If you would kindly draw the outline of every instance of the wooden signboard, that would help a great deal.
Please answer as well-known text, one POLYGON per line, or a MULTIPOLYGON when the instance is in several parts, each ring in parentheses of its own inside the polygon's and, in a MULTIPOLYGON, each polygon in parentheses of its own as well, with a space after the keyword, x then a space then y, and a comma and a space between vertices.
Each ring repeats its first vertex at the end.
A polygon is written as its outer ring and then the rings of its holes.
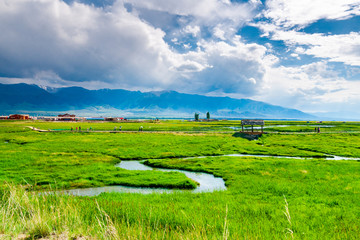
POLYGON ((244 125, 252 125, 250 126, 257 125, 264 126, 264 120, 259 120, 247 119, 243 119, 245 120, 241 120, 241 124, 244 125))
POLYGON ((244 126, 249 125, 251 126, 251 131, 253 134, 254 130, 254 125, 258 125, 261 126, 261 133, 263 133, 263 127, 265 124, 264 125, 264 120, 247 119, 243 119, 242 121, 241 119, 242 131, 243 133, 244 131, 244 126))

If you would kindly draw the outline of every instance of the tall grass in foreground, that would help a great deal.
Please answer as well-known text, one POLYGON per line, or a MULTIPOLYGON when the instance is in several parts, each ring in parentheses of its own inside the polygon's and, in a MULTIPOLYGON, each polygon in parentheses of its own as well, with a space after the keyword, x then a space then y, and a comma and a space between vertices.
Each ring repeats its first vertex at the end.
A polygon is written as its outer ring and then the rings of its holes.
MULTIPOLYGON (((307 209, 297 199, 289 197, 291 212, 286 199, 284 209, 284 198, 280 197, 274 198, 275 204, 269 198, 264 205, 259 199, 246 199, 245 195, 233 196, 227 192, 216 192, 209 194, 152 194, 148 195, 134 194, 104 194, 97 197, 77 197, 62 195, 41 195, 29 192, 18 186, 8 185, 0 190, 0 239, 82 239, 212 239, 358 239, 357 220, 344 214, 342 219, 338 220, 334 211, 326 207, 307 209), (326 217, 310 216, 309 211, 317 213, 326 217)), ((346 213, 346 208, 342 207, 341 211, 346 213)))
MULTIPOLYGON (((12 185, 8 185, 4 188, 0 189, 0 239, 93 239, 218 239, 214 236, 208 236, 206 229, 193 224, 190 229, 172 228, 170 223, 164 225, 158 222, 152 222, 145 218, 132 221, 128 218, 120 219, 112 219, 101 207, 95 198, 81 198, 70 196, 54 194, 42 195, 32 192, 28 192, 22 187, 12 185), (86 203, 84 208, 84 200, 86 203)), ((229 235, 226 216, 224 222, 223 239, 228 239, 229 235)), ((186 212, 182 212, 191 223, 193 221, 190 216, 186 216, 186 212)))
POLYGON ((0 239, 12 239, 21 234, 25 235, 24 238, 29 239, 34 239, 48 237, 52 236, 58 239, 64 239, 85 237, 86 239, 92 236, 102 239, 119 239, 118 233, 112 221, 107 214, 98 207, 98 210, 91 222, 83 217, 76 205, 77 200, 73 197, 56 195, 39 195, 27 192, 23 188, 16 186, 8 185, 0 191, 1 200, 0 201, 0 239))

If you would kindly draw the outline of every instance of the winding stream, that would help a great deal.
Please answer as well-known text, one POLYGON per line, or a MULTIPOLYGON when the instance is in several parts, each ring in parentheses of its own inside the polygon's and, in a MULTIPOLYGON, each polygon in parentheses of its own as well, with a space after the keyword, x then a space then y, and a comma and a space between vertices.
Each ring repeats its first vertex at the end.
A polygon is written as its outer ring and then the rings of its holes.
MULTIPOLYGON (((159 193, 186 192, 198 193, 203 192, 211 192, 220 190, 226 190, 225 181, 220 177, 216 177, 212 174, 200 172, 194 172, 183 170, 174 169, 158 168, 153 168, 149 166, 144 165, 141 161, 137 161, 124 161, 114 166, 129 170, 134 170, 147 171, 152 170, 168 172, 174 171, 184 173, 188 178, 192 179, 200 184, 196 189, 192 190, 182 190, 174 189, 158 188, 142 187, 120 186, 110 186, 89 188, 75 189, 61 191, 61 193, 77 196, 94 196, 104 192, 140 193, 142 194, 159 193)), ((230 157, 271 157, 278 158, 301 159, 315 159, 310 157, 302 157, 280 156, 264 155, 242 154, 230 154, 226 155, 212 156, 207 156, 189 157, 185 159, 192 159, 210 157, 221 157, 225 156, 230 157)), ((317 159, 328 160, 355 160, 360 161, 360 158, 354 158, 329 155, 328 157, 322 158, 315 158, 317 159)))
MULTIPOLYGON (((189 178, 199 183, 200 185, 195 189, 190 191, 195 193, 200 192, 211 192, 217 190, 226 190, 225 184, 224 180, 220 177, 216 177, 213 175, 208 173, 200 172, 194 172, 183 170, 174 169, 158 168, 154 168, 147 166, 143 164, 139 161, 123 161, 119 164, 115 166, 129 170, 157 170, 167 172, 178 172, 183 173, 189 178)), ((190 190, 186 190, 184 191, 188 191, 190 190)), ((175 190, 178 191, 180 190, 175 190)))
POLYGON ((120 161, 122 162, 114 166, 129 170, 139 170, 143 171, 152 170, 168 172, 178 172, 183 173, 189 178, 199 183, 199 185, 196 189, 192 190, 184 190, 174 189, 158 188, 142 187, 120 186, 111 186, 90 188, 76 189, 66 190, 61 192, 66 194, 78 196, 94 196, 104 192, 112 192, 135 193, 149 194, 152 193, 161 193, 184 192, 190 192, 194 193, 207 192, 211 192, 221 190, 226 190, 225 181, 220 177, 216 177, 212 174, 200 172, 194 172, 183 170, 174 169, 158 168, 153 168, 145 165, 140 161, 120 161))

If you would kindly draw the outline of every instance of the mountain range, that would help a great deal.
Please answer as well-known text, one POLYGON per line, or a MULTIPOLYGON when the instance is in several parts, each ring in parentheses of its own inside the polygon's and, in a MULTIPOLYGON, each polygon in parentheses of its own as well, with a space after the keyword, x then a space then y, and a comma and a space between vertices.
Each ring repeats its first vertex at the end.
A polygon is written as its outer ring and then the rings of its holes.
POLYGON ((205 113, 209 111, 212 117, 225 118, 253 118, 276 119, 313 119, 317 117, 294 109, 286 108, 248 99, 237 99, 226 97, 211 97, 199 95, 181 93, 174 91, 157 91, 149 92, 131 91, 119 89, 110 89, 90 90, 80 87, 50 88, 40 87, 36 85, 31 85, 23 84, 0 84, 0 114, 5 115, 15 113, 30 113, 44 115, 56 115, 57 113, 70 112, 80 115, 92 115, 134 117, 148 117, 189 118, 193 117, 195 112, 200 113, 200 118, 205 118, 205 113))

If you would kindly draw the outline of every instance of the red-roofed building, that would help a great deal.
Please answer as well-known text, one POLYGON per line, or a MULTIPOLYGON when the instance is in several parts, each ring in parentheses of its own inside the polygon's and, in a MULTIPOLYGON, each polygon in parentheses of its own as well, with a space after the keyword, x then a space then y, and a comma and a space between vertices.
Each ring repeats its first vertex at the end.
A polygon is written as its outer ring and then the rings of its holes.
POLYGON ((75 121, 76 119, 76 115, 72 114, 65 113, 67 114, 58 115, 58 120, 61 121, 75 121))
POLYGON ((8 118, 8 119, 17 120, 29 120, 29 115, 17 114, 12 114, 14 115, 10 115, 8 118))

